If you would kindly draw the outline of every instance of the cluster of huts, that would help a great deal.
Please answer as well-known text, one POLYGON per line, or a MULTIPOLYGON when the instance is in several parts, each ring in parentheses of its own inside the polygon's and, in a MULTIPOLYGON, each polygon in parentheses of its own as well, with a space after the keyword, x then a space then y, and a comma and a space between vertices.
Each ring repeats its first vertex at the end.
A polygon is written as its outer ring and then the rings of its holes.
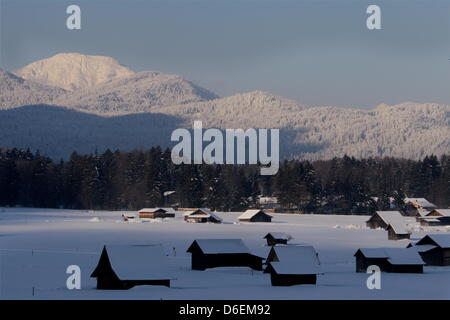
MULTIPOLYGON (((293 238, 286 233, 272 232, 263 237, 271 248, 266 258, 253 254, 241 239, 195 239, 186 250, 191 254, 191 270, 203 271, 210 268, 225 267, 246 267, 269 274, 272 286, 287 286, 307 284, 316 284, 318 275, 322 273, 318 254, 313 246, 306 244, 287 244, 293 238)), ((115 289, 119 290, 128 289, 138 285, 160 285, 170 287, 171 281, 175 279, 169 272, 168 260, 161 245, 146 245, 114 246, 106 245, 102 250, 98 264, 91 276, 97 279, 97 289, 115 289)), ((431 234, 424 237, 415 243, 411 243, 405 248, 360 248, 355 252, 356 272, 367 272, 368 267, 372 265, 378 266, 382 272, 405 273, 423 273, 424 265, 439 266, 450 266, 450 235, 444 234, 431 234)))
MULTIPOLYGON (((178 214, 182 214, 185 221, 189 223, 222 223, 222 219, 216 214, 207 208, 182 208, 177 210, 177 211, 172 208, 144 208, 139 210, 137 215, 133 214, 122 214, 122 221, 132 221, 138 219, 155 219, 174 218, 178 214)), ((263 210, 259 209, 249 209, 237 218, 239 222, 272 222, 272 216, 268 214, 263 210)))
POLYGON ((405 248, 359 248, 355 254, 356 262, 356 272, 366 272, 369 265, 377 265, 383 272, 406 273, 423 273, 423 266, 450 266, 450 234, 430 234, 425 236, 415 243, 411 243, 405 248))
POLYGON ((417 222, 419 222, 421 226, 450 226, 450 209, 439 209, 433 204, 424 198, 406 198, 405 202, 408 210, 398 211, 376 211, 366 223, 369 228, 374 229, 381 228, 387 230, 389 240, 393 240, 410 239, 411 232, 407 229, 405 217, 415 217, 417 222))
MULTIPOLYGON (((254 270, 270 274, 272 286, 288 286, 302 284, 315 284, 320 268, 318 254, 311 245, 291 245, 286 243, 293 238, 289 234, 279 233, 269 233, 264 237, 271 248, 267 258, 253 254, 241 239, 197 239, 193 241, 186 251, 191 254, 191 269, 201 271, 211 268, 224 267, 248 267, 254 270)), ((170 287, 170 282, 175 279, 168 271, 167 257, 164 253, 161 245, 146 245, 114 246, 106 245, 102 250, 98 264, 90 277, 97 278, 97 289, 124 290, 139 285, 160 285, 170 287)))
POLYGON ((381 228, 386 230, 388 235, 388 240, 395 240, 410 239, 411 232, 407 228, 406 223, 403 217, 400 212, 396 211, 376 211, 370 218, 366 223, 367 227, 372 229, 376 229, 381 228))

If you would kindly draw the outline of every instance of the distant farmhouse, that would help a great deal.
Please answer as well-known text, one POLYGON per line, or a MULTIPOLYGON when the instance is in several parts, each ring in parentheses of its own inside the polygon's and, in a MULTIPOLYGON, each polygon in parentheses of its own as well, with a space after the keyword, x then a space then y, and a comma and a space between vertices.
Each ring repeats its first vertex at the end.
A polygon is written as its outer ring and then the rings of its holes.
POLYGON ((443 226, 450 225, 450 209, 434 209, 429 212, 427 212, 424 216, 420 217, 416 218, 420 223, 423 226, 443 226))
POLYGON ((161 245, 113 245, 115 246, 106 245, 103 249, 97 266, 90 276, 97 279, 97 289, 124 290, 140 285, 157 285, 170 287, 170 281, 174 279, 169 273, 167 263, 167 258, 164 253, 161 245))
POLYGON ((429 234, 424 237, 417 242, 414 246, 412 244, 409 246, 415 248, 427 265, 440 266, 450 266, 450 234, 429 234))
POLYGON ((410 239, 411 232, 409 232, 406 228, 405 224, 393 223, 391 225, 390 223, 386 229, 388 233, 388 240, 399 240, 410 239))
POLYGON ((304 284, 316 284, 317 280, 317 275, 319 272, 320 264, 317 253, 312 246, 296 245, 282 245, 280 246, 273 246, 270 251, 266 260, 267 265, 264 272, 271 274, 271 282, 273 286, 288 286, 304 284))
MULTIPOLYGON (((438 207, 432 203, 424 198, 418 198, 406 197, 404 200, 406 208, 402 214, 409 216, 419 216, 423 215, 427 212, 438 207)), ((394 203, 394 198, 389 196, 389 209, 398 209, 394 203)), ((377 197, 371 197, 376 203, 379 198, 377 197)))
POLYGON ((376 211, 376 213, 372 215, 372 216, 366 223, 367 227, 374 229, 380 228, 385 229, 391 224, 400 224, 400 225, 404 223, 404 219, 399 211, 376 211))
POLYGON ((249 267, 255 270, 262 270, 262 262, 263 258, 253 255, 241 239, 202 239, 198 240, 195 240, 187 250, 192 256, 192 270, 204 270, 209 268, 224 267, 249 267))
POLYGON ((222 219, 208 209, 204 208, 200 208, 202 209, 197 209, 189 211, 185 211, 184 215, 184 219, 186 222, 193 223, 205 223, 209 222, 214 223, 221 223, 222 219))
POLYGON ((406 215, 411 216, 421 216, 424 212, 432 210, 437 208, 437 206, 427 200, 428 199, 422 198, 405 198, 406 210, 406 215))
POLYGON ((238 217, 239 222, 271 222, 272 218, 273 217, 267 214, 262 210, 258 209, 249 209, 251 210, 246 210, 242 215, 238 217))
POLYGON ((152 219, 161 218, 171 218, 175 217, 175 211, 171 208, 144 208, 138 211, 138 213, 140 218, 152 219))
POLYGON ((278 232, 269 232, 271 233, 267 233, 264 237, 264 239, 266 239, 268 247, 269 246, 273 246, 277 244, 285 244, 292 239, 292 236, 286 233, 278 232))
POLYGON ((409 239, 411 234, 406 228, 405 218, 397 211, 377 211, 366 223, 367 226, 372 229, 382 228, 388 231, 388 240, 396 240, 409 239))
POLYGON ((421 257, 416 250, 405 248, 361 248, 355 253, 356 263, 356 272, 367 272, 367 268, 372 265, 375 265, 379 267, 381 271, 385 272, 400 273, 423 273, 423 265, 425 264, 421 257))
POLYGON ((259 197, 258 200, 259 207, 262 209, 271 210, 275 210, 279 208, 280 208, 277 197, 259 197))

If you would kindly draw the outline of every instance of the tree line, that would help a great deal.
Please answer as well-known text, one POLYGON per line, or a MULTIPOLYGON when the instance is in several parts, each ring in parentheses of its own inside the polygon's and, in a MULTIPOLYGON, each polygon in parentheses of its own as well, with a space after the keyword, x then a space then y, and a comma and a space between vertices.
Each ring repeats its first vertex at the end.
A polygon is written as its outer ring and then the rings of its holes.
POLYGON ((348 156, 321 161, 287 160, 282 162, 278 173, 273 176, 260 176, 258 165, 176 165, 172 163, 170 151, 155 147, 149 150, 136 150, 128 152, 106 150, 103 154, 81 155, 73 152, 69 160, 54 161, 38 152, 15 149, 0 149, 0 206, 11 206, 103 210, 137 210, 144 207, 169 206, 175 203, 181 207, 206 207, 220 211, 238 211, 258 206, 258 196, 277 196, 280 206, 289 211, 306 213, 369 214, 377 210, 389 209, 389 196, 399 205, 406 195, 410 197, 424 197, 442 208, 450 207, 450 156, 427 156, 419 161, 391 158, 356 159, 348 156), (167 191, 175 191, 169 197, 167 191))

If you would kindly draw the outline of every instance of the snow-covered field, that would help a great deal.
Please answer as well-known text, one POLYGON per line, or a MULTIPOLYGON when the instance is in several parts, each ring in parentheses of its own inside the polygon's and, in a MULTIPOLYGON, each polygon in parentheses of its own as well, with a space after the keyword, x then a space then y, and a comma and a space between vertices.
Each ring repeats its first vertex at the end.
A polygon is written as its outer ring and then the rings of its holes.
MULTIPOLYGON (((369 290, 366 286, 367 274, 355 273, 355 263, 353 255, 358 247, 406 247, 409 240, 387 241, 387 232, 383 230, 370 230, 365 227, 366 216, 300 215, 275 214, 272 223, 235 223, 239 213, 218 213, 224 220, 224 224, 190 224, 183 221, 182 216, 162 221, 125 223, 121 221, 121 212, 58 210, 14 208, 0 208, 0 299, 7 299, 450 299, 450 267, 425 267, 424 274, 382 274, 380 290, 369 290), (246 268, 222 268, 199 271, 190 271, 190 255, 185 252, 193 240, 199 238, 241 238, 255 254, 266 257, 268 250, 262 237, 269 231, 286 232, 295 237, 290 243, 311 243, 318 251, 324 273, 318 276, 318 284, 287 287, 271 287, 269 275, 246 268), (177 279, 172 282, 172 287, 145 286, 123 291, 111 291, 95 290, 96 280, 90 277, 104 244, 143 244, 161 243, 169 257, 171 269, 177 279), (70 265, 79 265, 82 273, 82 290, 67 290, 66 285, 66 268, 70 265)), ((450 232, 448 228, 420 228, 412 218, 405 218, 413 232, 412 241, 428 233, 450 232)))

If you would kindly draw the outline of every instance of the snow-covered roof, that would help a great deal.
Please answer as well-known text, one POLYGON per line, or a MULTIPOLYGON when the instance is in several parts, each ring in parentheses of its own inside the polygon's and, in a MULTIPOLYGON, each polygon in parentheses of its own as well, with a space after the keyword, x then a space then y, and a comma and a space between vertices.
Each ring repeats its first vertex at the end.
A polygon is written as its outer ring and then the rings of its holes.
POLYGON ((388 260, 391 264, 398 265, 423 264, 424 264, 423 260, 415 249, 409 248, 361 248, 357 251, 359 251, 367 258, 384 258, 388 260))
POLYGON ((259 200, 259 204, 277 204, 278 202, 278 201, 277 197, 260 197, 259 200))
POLYGON ((406 229, 406 224, 403 216, 397 211, 376 211, 376 214, 388 225, 390 225, 397 234, 405 234, 409 233, 406 229))
POLYGON ((435 205, 424 198, 410 198, 408 197, 404 199, 405 203, 411 203, 411 204, 426 208, 436 208, 436 205, 435 205))
POLYGON ((320 272, 320 262, 318 258, 317 253, 312 246, 294 245, 285 245, 279 246, 272 247, 269 258, 274 252, 279 261, 268 261, 278 274, 316 274, 320 272))
POLYGON ((162 207, 158 209, 162 209, 164 210, 168 213, 175 214, 176 212, 173 208, 169 207, 162 207))
POLYGON ((435 248, 437 248, 437 246, 431 245, 418 245, 411 248, 415 248, 418 252, 422 253, 420 252, 426 252, 435 248))
POLYGON ((250 219, 260 212, 267 215, 263 210, 257 209, 248 209, 250 210, 246 210, 243 214, 238 217, 238 219, 250 219))
POLYGON ((439 213, 442 216, 446 217, 450 217, 450 209, 435 209, 431 211, 430 211, 426 214, 427 216, 432 213, 435 212, 439 213))
POLYGON ((148 280, 169 279, 173 279, 173 277, 169 270, 167 258, 161 245, 106 245, 105 247, 112 267, 117 276, 122 280, 148 280))
POLYGON ((395 233, 399 235, 409 234, 412 233, 408 231, 406 227, 406 224, 402 222, 403 223, 395 222, 391 222, 388 226, 387 228, 391 227, 395 233))
POLYGON ((278 239, 287 240, 291 240, 292 238, 292 236, 286 233, 280 232, 269 232, 264 238, 268 237, 270 234, 273 238, 278 239))
POLYGON ((196 239, 195 241, 198 245, 204 254, 216 254, 237 253, 250 253, 250 251, 241 239, 196 239))
POLYGON ((158 210, 162 210, 166 211, 165 209, 161 208, 144 208, 140 210, 139 209, 138 213, 154 213, 158 211, 158 210))
POLYGON ((184 212, 184 216, 189 216, 193 217, 197 216, 209 218, 210 217, 218 221, 222 221, 222 219, 217 215, 213 213, 213 212, 206 208, 199 208, 201 209, 186 211, 184 212))
POLYGON ((422 244, 420 243, 425 241, 423 240, 428 237, 429 238, 436 244, 440 247, 443 248, 447 249, 450 248, 450 234, 430 234, 428 235, 427 235, 416 243, 417 246, 421 246, 422 244))

